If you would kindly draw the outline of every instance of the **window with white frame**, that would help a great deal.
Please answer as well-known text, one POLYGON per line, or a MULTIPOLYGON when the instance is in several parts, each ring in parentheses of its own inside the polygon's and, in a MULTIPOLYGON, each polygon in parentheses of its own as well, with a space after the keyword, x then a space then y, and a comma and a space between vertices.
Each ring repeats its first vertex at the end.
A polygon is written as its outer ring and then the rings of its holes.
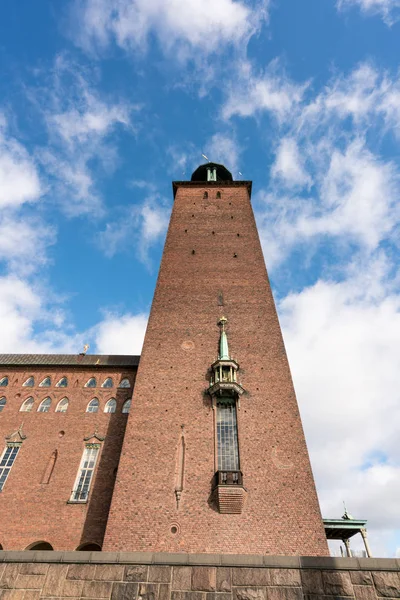
POLYGON ((115 399, 113 398, 106 403, 104 410, 105 413, 115 413, 116 411, 117 403, 115 399))
POLYGON ((56 411, 54 412, 63 412, 63 413, 67 412, 69 402, 68 398, 64 397, 66 398, 61 399, 56 408, 56 411))
POLYGON ((34 377, 32 376, 30 376, 23 384, 24 387, 33 387, 34 385, 34 377))
POLYGON ((0 411, 1 413, 4 408, 6 404, 6 399, 7 398, 3 397, 1 398, 0 399, 0 411))
POLYGON ((7 376, 6 376, 0 379, 0 387, 4 387, 8 386, 8 383, 9 381, 7 376))
POLYGON ((87 444, 84 450, 74 487, 71 496, 70 501, 77 502, 87 502, 88 497, 100 446, 99 444, 87 444))
POLYGON ((128 378, 123 378, 119 384, 118 388, 130 388, 130 382, 128 378))
POLYGON ((128 413, 130 412, 131 404, 131 399, 128 399, 124 404, 122 408, 122 413, 128 413))
POLYGON ((20 448, 20 444, 10 444, 12 443, 6 445, 6 447, 1 457, 0 462, 0 491, 2 491, 8 476, 13 465, 20 448))
POLYGON ((51 385, 51 381, 50 377, 46 377, 46 378, 42 380, 42 381, 39 385, 39 387, 50 387, 51 385))
POLYGON ((67 377, 64 376, 57 382, 56 387, 66 387, 68 386, 68 382, 67 377))
POLYGON ((26 399, 21 406, 20 411, 21 412, 31 412, 33 408, 34 402, 34 398, 32 397, 30 397, 26 399))
POLYGON ((86 412, 93 413, 97 413, 99 409, 99 401, 97 398, 93 398, 89 403, 87 407, 86 412))
POLYGON ((48 412, 50 411, 51 403, 51 399, 52 398, 48 397, 44 399, 39 406, 37 412, 48 412))
POLYGON ((112 378, 108 377, 109 378, 106 378, 104 382, 103 382, 101 387, 105 388, 109 388, 113 387, 113 383, 112 378))
POLYGON ((97 387, 96 378, 92 377, 86 382, 85 387, 92 388, 97 387))

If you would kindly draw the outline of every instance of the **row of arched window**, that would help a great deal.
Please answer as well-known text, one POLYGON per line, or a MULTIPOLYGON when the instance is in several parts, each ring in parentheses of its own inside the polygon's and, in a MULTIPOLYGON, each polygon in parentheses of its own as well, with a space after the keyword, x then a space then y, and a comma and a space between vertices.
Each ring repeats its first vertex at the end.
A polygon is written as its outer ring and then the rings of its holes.
MULTIPOLYGON (((114 387, 113 379, 111 377, 107 377, 100 386, 106 388, 110 388, 114 387)), ((66 376, 63 376, 54 386, 63 388, 68 386, 68 380, 66 376)), ((49 387, 52 385, 50 376, 46 376, 39 384, 39 387, 49 387)), ((97 387, 97 381, 95 377, 91 377, 86 383, 84 387, 92 388, 97 387)), ((131 386, 130 382, 128 378, 123 378, 118 385, 118 388, 130 388, 131 386)), ((34 376, 30 376, 22 385, 25 387, 34 387, 35 383, 34 376)), ((4 377, 0 379, 0 387, 4 387, 8 386, 9 380, 8 376, 4 376, 4 377)))
MULTIPOLYGON (((23 403, 20 408, 20 412, 33 412, 35 402, 33 397, 28 397, 23 403)), ((50 397, 46 397, 39 405, 36 412, 50 412, 52 401, 50 397)), ((86 412, 95 413, 99 412, 100 404, 98 398, 94 398, 87 404, 86 412)), ((117 402, 115 398, 112 398, 107 401, 104 407, 104 413, 115 413, 117 408, 117 402)), ((60 412, 64 413, 68 411, 69 399, 65 397, 60 400, 56 405, 55 412, 60 412)), ((122 406, 122 413, 130 413, 131 399, 127 399, 122 406)), ((0 412, 3 410, 7 402, 5 396, 0 399, 0 412)))
MULTIPOLYGON (((52 551, 54 550, 53 546, 49 543, 44 541, 38 541, 29 545, 24 551, 52 551)), ((99 544, 92 542, 87 542, 82 544, 75 549, 77 551, 101 551, 101 547, 99 544)), ((3 550, 3 547, 0 543, 0 550, 3 550)))

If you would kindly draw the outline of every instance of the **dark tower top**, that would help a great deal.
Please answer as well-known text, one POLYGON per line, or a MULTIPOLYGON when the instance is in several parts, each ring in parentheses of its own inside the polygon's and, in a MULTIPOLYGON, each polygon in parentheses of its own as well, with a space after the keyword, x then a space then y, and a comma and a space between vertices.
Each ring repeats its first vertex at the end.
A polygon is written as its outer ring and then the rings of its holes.
POLYGON ((198 167, 193 173, 191 179, 192 182, 229 181, 233 181, 232 174, 227 170, 225 166, 215 163, 210 162, 205 164, 198 167))

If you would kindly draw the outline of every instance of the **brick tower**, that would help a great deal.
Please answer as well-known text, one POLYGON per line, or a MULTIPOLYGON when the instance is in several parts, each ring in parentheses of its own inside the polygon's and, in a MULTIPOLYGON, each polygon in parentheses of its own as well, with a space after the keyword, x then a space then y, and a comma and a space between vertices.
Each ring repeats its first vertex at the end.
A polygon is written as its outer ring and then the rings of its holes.
POLYGON ((195 170, 190 181, 174 182, 174 205, 137 377, 103 549, 113 550, 292 555, 327 555, 328 551, 311 468, 283 341, 250 201, 251 181, 234 181, 225 167, 210 162, 195 170))

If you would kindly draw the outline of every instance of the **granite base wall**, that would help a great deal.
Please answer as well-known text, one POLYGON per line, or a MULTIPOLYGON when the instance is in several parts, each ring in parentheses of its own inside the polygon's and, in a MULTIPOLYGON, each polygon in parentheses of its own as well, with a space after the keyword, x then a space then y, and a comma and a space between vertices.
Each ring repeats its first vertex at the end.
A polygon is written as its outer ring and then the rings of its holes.
POLYGON ((318 557, 290 557, 218 555, 86 552, 5 552, 0 552, 0 600, 37 600, 41 599, 90 600, 308 600, 376 600, 380 598, 400 598, 400 559, 370 559, 318 557))

